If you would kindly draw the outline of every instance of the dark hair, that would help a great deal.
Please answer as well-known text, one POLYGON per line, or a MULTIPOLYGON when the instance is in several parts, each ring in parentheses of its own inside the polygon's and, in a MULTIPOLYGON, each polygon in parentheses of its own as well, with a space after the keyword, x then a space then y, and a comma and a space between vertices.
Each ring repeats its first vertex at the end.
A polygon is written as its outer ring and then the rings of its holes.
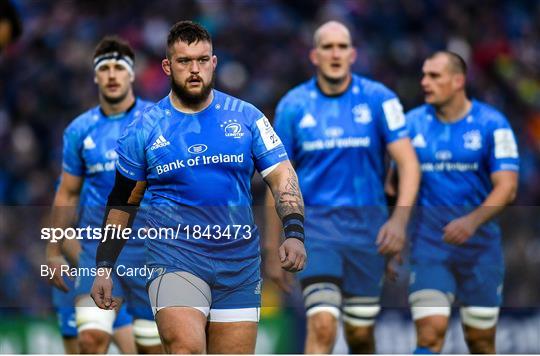
POLYGON ((6 19, 11 26, 11 40, 8 42, 12 42, 18 38, 22 33, 23 28, 21 19, 14 5, 8 0, 0 0, 0 21, 5 21, 6 19))
POLYGON ((190 21, 179 21, 170 28, 169 33, 167 39, 167 57, 170 58, 170 49, 175 43, 179 41, 184 42, 188 44, 195 43, 200 41, 212 43, 211 37, 208 31, 204 27, 197 23, 190 21))
POLYGON ((464 59, 458 54, 454 52, 445 50, 443 51, 438 51, 428 57, 431 59, 438 55, 445 55, 448 59, 450 64, 451 70, 457 73, 460 73, 466 76, 467 74, 467 65, 464 59))
POLYGON ((118 36, 106 36, 99 42, 95 49, 94 54, 94 58, 107 53, 116 52, 123 56, 128 56, 134 63, 135 57, 134 52, 129 44, 118 36))

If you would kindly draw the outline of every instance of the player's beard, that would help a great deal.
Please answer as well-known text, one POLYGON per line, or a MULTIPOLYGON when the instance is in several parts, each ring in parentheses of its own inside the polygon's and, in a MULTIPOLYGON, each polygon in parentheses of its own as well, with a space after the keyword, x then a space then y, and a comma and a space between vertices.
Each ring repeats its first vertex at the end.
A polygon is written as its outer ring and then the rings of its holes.
POLYGON ((200 104, 206 100, 209 96, 214 86, 215 76, 213 72, 210 80, 208 84, 201 80, 202 84, 202 88, 200 92, 196 94, 190 92, 186 89, 186 85, 182 85, 176 82, 173 75, 170 76, 171 88, 173 92, 178 98, 181 102, 189 106, 195 106, 200 104))

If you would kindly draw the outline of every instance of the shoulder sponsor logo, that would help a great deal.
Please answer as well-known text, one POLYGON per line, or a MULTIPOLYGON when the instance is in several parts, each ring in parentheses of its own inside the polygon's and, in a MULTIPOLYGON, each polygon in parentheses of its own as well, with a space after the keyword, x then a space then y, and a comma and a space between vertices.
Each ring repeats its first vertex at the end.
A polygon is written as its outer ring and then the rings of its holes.
POLYGON ((188 152, 194 154, 198 154, 203 153, 209 148, 204 144, 194 144, 188 148, 188 152))
POLYGON ((92 136, 88 136, 84 139, 83 144, 83 148, 87 150, 93 149, 97 146, 96 145, 91 137, 92 136))
POLYGON ((317 123, 314 117, 309 113, 306 113, 302 118, 299 123, 299 127, 302 128, 316 127, 317 123))
POLYGON ((382 105, 384 113, 387 123, 389 130, 393 131, 402 128, 406 123, 404 114, 403 109, 401 104, 397 98, 393 98, 385 101, 382 105))
POLYGON ((237 121, 237 120, 232 119, 234 120, 229 120, 221 124, 220 127, 223 128, 226 137, 232 137, 238 139, 244 136, 244 132, 242 132, 242 127, 237 121))
POLYGON ((421 134, 417 134, 411 141, 413 146, 419 148, 425 148, 427 145, 424 136, 421 134))
POLYGON ((494 154, 496 159, 507 158, 517 158, 519 157, 517 144, 515 138, 511 129, 496 129, 494 132, 494 154))
POLYGON ((260 133, 260 135, 267 150, 271 150, 281 144, 281 141, 279 137, 275 132, 272 126, 267 118, 264 116, 256 121, 256 125, 260 133))
POLYGON ((463 136, 464 142, 464 148, 475 151, 481 149, 482 147, 482 137, 480 131, 476 130, 466 132, 463 136))
POLYGON ((352 110, 353 116, 354 114, 354 121, 357 123, 363 124, 367 124, 371 122, 372 120, 371 110, 370 110, 368 105, 366 104, 359 104, 355 106, 354 106, 352 110))
POLYGON ((170 143, 169 141, 165 139, 163 135, 160 135, 152 145, 150 150, 154 150, 170 145, 170 143))

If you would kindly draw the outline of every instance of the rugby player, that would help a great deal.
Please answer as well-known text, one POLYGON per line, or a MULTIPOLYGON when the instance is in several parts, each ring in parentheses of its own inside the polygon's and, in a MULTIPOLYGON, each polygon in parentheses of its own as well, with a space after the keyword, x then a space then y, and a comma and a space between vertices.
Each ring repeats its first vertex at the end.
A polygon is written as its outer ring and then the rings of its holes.
POLYGON ((466 97, 466 63, 458 54, 441 50, 428 58, 423 63, 421 85, 424 92, 425 104, 407 113, 408 128, 421 165, 422 177, 418 198, 419 212, 414 221, 411 239, 411 279, 409 299, 417 333, 417 346, 415 353, 441 353, 454 298, 460 301, 460 315, 466 341, 471 353, 495 353, 495 332, 502 296, 504 269, 500 227, 492 218, 514 199, 517 189, 519 164, 518 150, 512 129, 504 115, 489 105, 466 97))
MULTIPOLYGON (((385 267, 385 258, 399 253, 405 242, 405 230, 409 217, 409 207, 414 204, 419 182, 419 166, 413 148, 408 137, 402 107, 396 95, 382 84, 352 73, 351 68, 357 56, 349 30, 341 23, 333 21, 324 24, 315 31, 310 59, 317 70, 315 77, 289 91, 279 103, 276 111, 275 127, 299 176, 300 187, 306 203, 306 248, 310 261, 305 270, 299 275, 303 291, 307 317, 306 353, 331 353, 342 312, 346 339, 352 353, 373 353, 375 349, 373 326, 380 309, 379 300, 385 267), (397 208, 389 219, 384 195, 385 157, 386 152, 396 161, 401 179, 397 201, 397 208)), ((282 287, 289 289, 285 273, 279 269, 280 261, 272 255, 280 239, 275 219, 271 214, 267 217, 269 234, 265 245, 270 253, 266 261, 266 273, 282 287)))
MULTIPOLYGON (((306 258, 303 242, 303 203, 296 176, 282 144, 266 117, 251 104, 213 89, 217 59, 212 50, 212 40, 206 29, 191 21, 181 21, 172 26, 167 39, 167 54, 161 65, 171 82, 171 92, 131 124, 119 142, 116 181, 109 198, 105 225, 126 228, 147 186, 151 194, 151 208, 147 214, 148 229, 170 228, 178 233, 148 241, 148 265, 155 270, 148 285, 148 291, 165 351, 171 353, 254 353, 261 291, 259 239, 252 215, 251 178, 255 170, 261 173, 274 194, 277 210, 285 228, 285 240, 279 251, 285 268, 291 271, 302 270, 306 258)), ((108 238, 99 245, 96 262, 101 270, 112 269, 125 240, 108 238)), ((91 293, 98 306, 107 309, 115 308, 116 303, 111 297, 113 281, 105 276, 97 275, 91 293)))
MULTIPOLYGON (((93 59, 95 75, 94 79, 99 91, 99 105, 78 116, 65 130, 63 150, 63 167, 60 183, 53 203, 52 218, 52 226, 58 228, 69 228, 76 219, 79 227, 101 227, 101 219, 97 216, 104 213, 108 195, 114 182, 117 139, 128 124, 138 117, 150 103, 136 98, 133 93, 132 84, 134 77, 134 54, 129 45, 117 37, 106 37, 97 45, 93 59)), ((116 312, 103 310, 96 307, 90 296, 92 276, 86 275, 77 277, 75 295, 76 316, 79 349, 81 353, 106 353, 110 342, 116 312)), ((161 349, 159 337, 145 289, 145 278, 141 276, 123 277, 114 297, 126 299, 130 314, 134 317, 134 330, 137 347, 140 352, 160 353, 161 349)), ((53 284, 64 291, 68 289, 58 267, 67 263, 62 256, 64 251, 72 266, 76 266, 82 270, 93 268, 98 240, 86 238, 81 241, 81 248, 74 240, 64 244, 62 239, 57 243, 50 242, 47 246, 48 265, 57 268, 52 280, 53 284)), ((130 266, 144 266, 144 245, 142 240, 134 239, 128 246, 121 258, 122 264, 130 266)), ((70 306, 72 302, 67 300, 65 306, 70 306)))

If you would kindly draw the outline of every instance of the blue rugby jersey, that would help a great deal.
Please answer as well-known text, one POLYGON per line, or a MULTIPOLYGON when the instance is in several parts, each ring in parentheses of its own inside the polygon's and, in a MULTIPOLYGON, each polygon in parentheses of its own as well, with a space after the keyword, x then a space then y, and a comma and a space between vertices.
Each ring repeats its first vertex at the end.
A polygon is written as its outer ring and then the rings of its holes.
POLYGON ((253 220, 252 212, 251 179, 256 168, 260 173, 288 158, 285 149, 266 117, 253 105, 213 89, 214 96, 210 106, 197 113, 183 113, 173 106, 168 96, 149 109, 129 127, 119 141, 117 170, 130 179, 147 182, 147 188, 151 194, 151 206, 148 212, 147 226, 154 228, 170 228, 163 237, 150 240, 147 245, 150 252, 149 263, 162 265, 174 260, 174 252, 176 248, 192 250, 197 253, 222 259, 239 259, 257 256, 259 252, 258 232, 253 220))
POLYGON ((470 112, 458 121, 451 123, 445 123, 437 119, 434 108, 430 105, 423 105, 407 113, 407 122, 411 137, 421 165, 422 177, 418 198, 419 211, 414 220, 412 237, 412 257, 432 259, 476 259, 480 257, 487 259, 500 259, 502 254, 500 245, 501 233, 498 224, 493 220, 480 227, 472 238, 461 247, 452 246, 443 242, 443 227, 452 220, 466 214, 480 206, 493 188, 490 177, 493 172, 504 170, 511 171, 519 171, 519 160, 517 144, 512 130, 505 116, 487 104, 473 100, 470 112))
POLYGON ((387 218, 387 212, 383 186, 384 182, 386 145, 408 136, 402 107, 396 95, 381 83, 353 74, 351 84, 343 94, 336 96, 327 96, 318 88, 316 77, 290 90, 281 100, 276 111, 275 126, 291 160, 294 161, 306 207, 306 226, 313 225, 308 237, 336 242, 372 245, 379 228, 387 218))

